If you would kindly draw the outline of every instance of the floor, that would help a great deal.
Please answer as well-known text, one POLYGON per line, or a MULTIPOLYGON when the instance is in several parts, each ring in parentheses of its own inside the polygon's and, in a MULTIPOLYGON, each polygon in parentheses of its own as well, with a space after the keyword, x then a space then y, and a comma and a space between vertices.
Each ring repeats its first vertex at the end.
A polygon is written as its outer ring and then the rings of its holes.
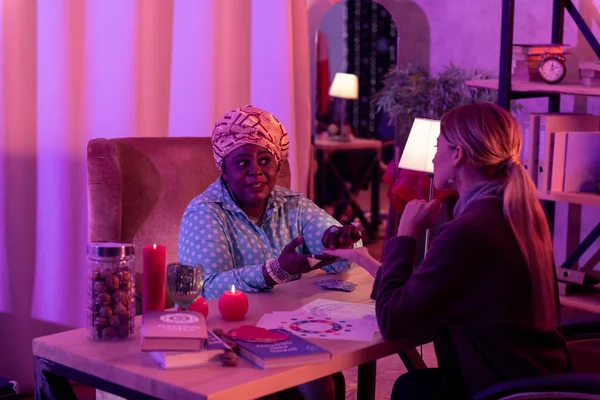
MULTIPOLYGON (((406 369, 398 355, 392 355, 377 361, 377 372, 376 395, 376 400, 385 400, 389 399, 395 380, 402 374, 406 372, 406 369)), ((346 400, 352 400, 356 399, 356 386, 357 368, 354 368, 343 371, 346 381, 346 400)), ((437 367, 437 360, 431 343, 423 346, 422 351, 422 357, 425 363, 429 367, 437 367)))

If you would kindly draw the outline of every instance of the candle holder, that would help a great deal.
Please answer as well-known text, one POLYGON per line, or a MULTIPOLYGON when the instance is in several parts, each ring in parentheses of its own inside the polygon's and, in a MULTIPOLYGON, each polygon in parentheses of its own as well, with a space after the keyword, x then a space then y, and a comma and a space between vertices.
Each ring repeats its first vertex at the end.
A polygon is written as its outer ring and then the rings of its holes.
POLYGON ((203 266, 198 266, 194 267, 175 262, 167 265, 167 289, 171 298, 181 310, 185 310, 200 296, 203 286, 203 266))
POLYGON ((242 320, 245 316, 249 308, 248 297, 242 292, 235 289, 235 285, 232 285, 231 290, 225 291, 219 299, 218 305, 219 311, 224 319, 233 321, 242 320))

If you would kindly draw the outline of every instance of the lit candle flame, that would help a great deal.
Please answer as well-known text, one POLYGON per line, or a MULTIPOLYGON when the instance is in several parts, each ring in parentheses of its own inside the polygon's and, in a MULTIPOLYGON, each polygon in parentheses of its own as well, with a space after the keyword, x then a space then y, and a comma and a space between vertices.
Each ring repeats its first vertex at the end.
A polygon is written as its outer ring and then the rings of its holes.
POLYGON ((156 244, 153 244, 153 249, 156 250, 157 246, 156 244))
POLYGON ((232 284, 231 289, 232 294, 235 294, 235 286, 236 285, 232 284))

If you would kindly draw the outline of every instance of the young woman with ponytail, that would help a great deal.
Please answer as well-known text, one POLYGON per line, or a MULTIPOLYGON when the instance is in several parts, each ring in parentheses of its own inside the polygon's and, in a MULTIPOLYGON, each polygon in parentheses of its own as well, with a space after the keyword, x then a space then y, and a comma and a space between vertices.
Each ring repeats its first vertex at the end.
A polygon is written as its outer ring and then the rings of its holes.
POLYGON ((386 241, 382 264, 369 256, 365 249, 327 251, 327 253, 354 260, 377 274, 372 296, 376 299, 377 318, 382 335, 389 339, 405 338, 424 339, 433 337, 439 368, 415 371, 402 375, 395 384, 392 398, 411 399, 467 398, 478 391, 507 380, 569 371, 568 358, 564 339, 557 329, 556 299, 551 234, 532 181, 519 159, 522 145, 520 126, 511 114, 493 103, 479 103, 456 107, 442 118, 437 152, 433 161, 435 189, 455 189, 461 196, 454 210, 454 219, 443 226, 433 240, 419 271, 412 270, 417 236, 439 218, 441 207, 439 202, 412 201, 408 204, 399 223, 398 236, 386 241))

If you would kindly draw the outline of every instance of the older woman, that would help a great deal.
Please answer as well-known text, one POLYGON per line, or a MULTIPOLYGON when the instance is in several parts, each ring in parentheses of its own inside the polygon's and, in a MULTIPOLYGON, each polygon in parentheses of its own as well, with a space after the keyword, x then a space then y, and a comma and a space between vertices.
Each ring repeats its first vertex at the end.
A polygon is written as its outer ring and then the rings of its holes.
MULTIPOLYGON (((351 267, 351 262, 321 254, 324 248, 350 248, 360 245, 360 230, 352 225, 343 226, 301 194, 275 185, 281 164, 287 157, 289 146, 288 136, 284 127, 272 114, 252 106, 245 106, 227 113, 215 124, 212 137, 214 159, 221 176, 188 205, 181 222, 179 238, 179 261, 192 266, 202 265, 204 269, 203 297, 208 298, 218 297, 233 284, 245 292, 269 291, 276 285, 300 278, 302 274, 320 268, 332 273, 343 272, 351 267)), ((305 397, 315 399, 331 397, 332 379, 323 379, 299 388, 305 397)))
POLYGON ((444 225, 435 238, 419 270, 412 272, 418 234, 432 225, 440 216, 440 203, 437 199, 430 203, 420 200, 409 203, 403 213, 396 237, 386 242, 382 266, 363 250, 335 250, 328 253, 357 261, 376 273, 374 292, 378 322, 383 336, 392 339, 422 334, 423 340, 433 333, 439 368, 410 372, 398 378, 391 398, 414 399, 466 398, 481 390, 503 381, 569 371, 568 356, 564 339, 558 331, 550 230, 529 175, 519 160, 522 142, 519 125, 511 114, 494 104, 482 103, 459 106, 443 116, 434 160, 435 188, 457 190, 461 196, 454 210, 454 219, 444 225))
POLYGON ((233 284, 244 292, 268 291, 276 285, 300 278, 301 274, 321 267, 328 272, 337 273, 350 269, 351 263, 321 254, 324 247, 333 248, 352 248, 360 239, 360 229, 351 225, 341 227, 338 222, 302 195, 276 185, 276 179, 282 162, 286 159, 289 147, 288 135, 282 124, 270 113, 252 106, 245 106, 227 113, 216 123, 212 137, 214 158, 221 176, 188 205, 181 222, 179 240, 179 261, 191 265, 202 265, 204 269, 203 297, 208 298, 218 297, 233 284))

